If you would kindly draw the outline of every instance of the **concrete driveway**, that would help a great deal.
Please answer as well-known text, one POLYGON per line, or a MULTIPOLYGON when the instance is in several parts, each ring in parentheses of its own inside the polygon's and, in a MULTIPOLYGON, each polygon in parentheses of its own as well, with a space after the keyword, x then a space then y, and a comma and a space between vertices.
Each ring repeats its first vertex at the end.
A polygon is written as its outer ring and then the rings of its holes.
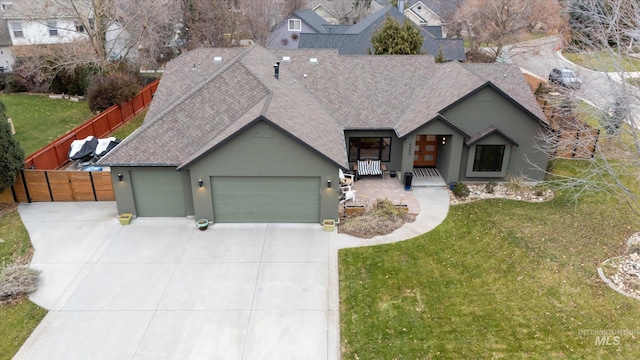
POLYGON ((365 240, 334 232, 326 232, 318 224, 217 224, 204 231, 197 230, 193 220, 182 218, 138 218, 131 225, 121 226, 116 218, 116 205, 112 202, 41 203, 21 204, 18 209, 35 249, 31 267, 42 271, 37 291, 30 295, 31 300, 50 311, 16 355, 15 359, 303 359, 340 360, 338 274, 338 249, 383 244, 405 240, 429 231, 445 220, 449 207, 449 193, 445 187, 412 189, 422 209, 415 220, 390 234, 365 240))
POLYGON ((316 224, 217 224, 204 231, 197 230, 193 221, 182 218, 141 218, 126 226, 119 225, 114 203, 52 203, 20 204, 19 211, 36 249, 31 266, 42 271, 38 291, 31 295, 32 300, 50 311, 16 356, 17 359, 339 359, 337 337, 337 299, 337 294, 330 295, 329 289, 337 290, 337 280, 329 275, 329 234, 316 224), (336 286, 330 286, 329 281, 336 281, 336 286))

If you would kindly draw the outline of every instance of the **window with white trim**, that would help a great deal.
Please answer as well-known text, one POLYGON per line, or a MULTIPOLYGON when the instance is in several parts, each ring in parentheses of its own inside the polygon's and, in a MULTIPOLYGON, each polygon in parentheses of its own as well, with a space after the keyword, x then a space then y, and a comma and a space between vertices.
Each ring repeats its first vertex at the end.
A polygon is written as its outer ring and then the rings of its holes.
POLYGON ((10 25, 12 33, 14 38, 23 38, 24 36, 22 22, 10 22, 10 25))
POLYGON ((58 32, 57 23, 56 21, 50 20, 51 21, 47 21, 47 25, 48 31, 50 37, 56 37, 58 36, 58 32))
POLYGON ((288 30, 291 31, 301 31, 301 20, 299 19, 289 19, 288 22, 288 30))

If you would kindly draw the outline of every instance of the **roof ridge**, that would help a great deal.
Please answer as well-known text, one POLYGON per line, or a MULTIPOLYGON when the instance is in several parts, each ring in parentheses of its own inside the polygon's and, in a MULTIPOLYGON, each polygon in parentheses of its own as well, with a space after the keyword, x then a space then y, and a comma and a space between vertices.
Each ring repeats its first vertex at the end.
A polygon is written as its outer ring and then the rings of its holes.
POLYGON ((398 121, 394 124, 393 128, 397 135, 399 135, 398 130, 399 125, 401 125, 417 102, 425 99, 424 95, 430 88, 431 83, 435 81, 435 75, 439 68, 444 68, 445 66, 449 66, 453 63, 460 65, 456 60, 451 62, 440 65, 435 63, 434 72, 430 77, 428 81, 426 81, 423 87, 407 108, 403 114, 398 121))
MULTIPOLYGON (((203 81, 169 104, 153 117, 153 119, 158 119, 166 115, 166 114, 185 101, 192 95, 214 80, 230 67, 245 56, 253 46, 251 46, 242 52, 231 61, 225 64, 210 77, 205 77, 203 81)), ((141 127, 121 142, 126 144, 140 136, 150 127, 141 127)), ((154 121, 148 121, 145 117, 145 122, 149 123, 154 121)))
POLYGON ((218 69, 209 76, 205 76, 203 80, 198 84, 173 101, 159 112, 152 118, 159 118, 165 115, 172 110, 177 106, 181 104, 185 101, 195 93, 199 91, 218 77, 232 66, 240 61, 255 45, 253 45, 242 52, 234 58, 228 62, 224 64, 218 69))

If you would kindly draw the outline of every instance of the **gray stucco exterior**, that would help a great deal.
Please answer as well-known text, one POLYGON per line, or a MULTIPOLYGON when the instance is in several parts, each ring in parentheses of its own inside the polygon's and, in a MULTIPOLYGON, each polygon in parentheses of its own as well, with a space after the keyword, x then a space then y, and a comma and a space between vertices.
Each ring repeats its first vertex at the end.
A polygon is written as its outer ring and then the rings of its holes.
POLYGON ((338 219, 338 169, 353 169, 356 152, 360 159, 381 157, 387 171, 398 171, 401 176, 419 167, 436 167, 445 181, 502 181, 511 176, 523 176, 535 181, 543 181, 547 158, 536 146, 537 133, 547 130, 546 119, 518 67, 507 64, 435 64, 431 56, 341 56, 334 50, 269 51, 259 46, 245 48, 197 49, 170 61, 142 126, 102 159, 99 164, 111 167, 118 211, 143 216, 193 216, 219 222, 319 222, 325 219, 338 219), (289 57, 280 63, 279 76, 274 76, 273 64, 285 56, 289 57))
MULTIPOLYGON (((320 184, 317 190, 320 198, 320 217, 317 221, 324 219, 338 219, 338 167, 333 163, 273 125, 262 120, 243 130, 224 144, 212 150, 177 173, 176 168, 163 167, 159 168, 149 167, 113 167, 112 174, 119 213, 128 213, 139 214, 139 209, 134 192, 135 180, 135 173, 140 171, 152 173, 158 183, 164 177, 181 176, 182 187, 169 190, 183 193, 184 201, 171 204, 178 211, 182 211, 185 215, 208 219, 216 223, 216 215, 214 211, 212 188, 212 178, 217 177, 245 178, 256 177, 290 177, 318 178, 320 184), (327 180, 332 180, 332 187, 327 187, 327 180), (123 174, 123 181, 119 181, 118 174, 123 174), (199 187, 199 180, 203 180, 203 186, 199 187)), ((163 197, 163 189, 158 189, 157 198, 163 197)), ((150 181, 144 185, 149 186, 150 181)))

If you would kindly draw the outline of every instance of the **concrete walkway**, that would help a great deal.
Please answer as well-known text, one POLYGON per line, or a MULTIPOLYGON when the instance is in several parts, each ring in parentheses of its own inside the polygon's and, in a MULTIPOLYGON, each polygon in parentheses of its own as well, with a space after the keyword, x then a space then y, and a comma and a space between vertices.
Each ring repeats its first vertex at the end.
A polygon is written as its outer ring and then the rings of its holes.
POLYGON ((318 224, 217 224, 204 231, 197 231, 192 220, 181 218, 139 218, 126 227, 118 224, 114 202, 44 203, 21 204, 18 209, 35 248, 31 267, 42 271, 38 291, 29 296, 34 302, 51 310, 20 350, 15 359, 340 359, 338 273, 338 248, 374 245, 404 240, 431 230, 446 217, 449 205, 447 188, 413 188, 422 210, 414 223, 408 224, 391 234, 366 240, 326 231, 318 224))

